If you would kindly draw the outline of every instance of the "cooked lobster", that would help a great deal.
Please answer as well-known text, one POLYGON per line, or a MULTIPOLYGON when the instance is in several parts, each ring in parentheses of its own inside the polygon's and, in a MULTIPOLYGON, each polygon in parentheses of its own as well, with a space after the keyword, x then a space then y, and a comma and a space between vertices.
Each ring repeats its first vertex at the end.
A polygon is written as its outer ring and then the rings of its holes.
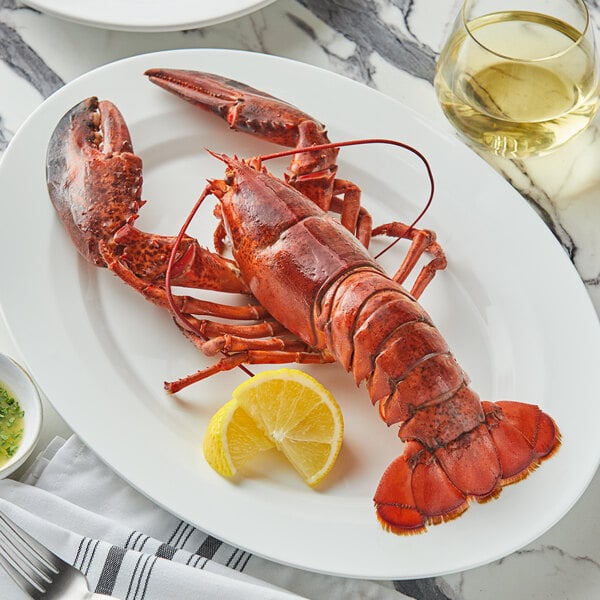
POLYGON ((172 392, 214 373, 253 363, 319 363, 337 361, 360 383, 364 380, 371 400, 388 426, 401 422, 399 433, 405 450, 386 470, 374 495, 377 517, 385 528, 400 534, 423 532, 428 525, 454 518, 467 509, 470 500, 483 501, 498 496, 503 486, 524 478, 560 446, 560 434, 552 418, 532 404, 481 401, 427 313, 416 299, 447 261, 432 232, 393 222, 371 230, 370 214, 360 206, 360 189, 353 183, 337 179, 336 150, 329 142, 322 124, 288 104, 238 82, 205 73, 155 69, 146 73, 154 83, 222 116, 233 127, 296 149, 286 180, 272 176, 263 165, 265 157, 245 160, 214 154, 225 166, 225 178, 209 182, 198 203, 211 193, 217 198, 215 252, 203 248, 182 229, 178 236, 166 237, 143 232, 134 227, 141 201, 141 159, 133 153, 129 132, 119 111, 109 101, 84 100, 63 117, 51 138, 46 165, 51 200, 79 252, 95 265, 107 267, 150 300, 170 310, 185 335, 205 354, 222 356, 213 366, 165 387, 172 392), (388 276, 368 251, 371 235, 409 236, 413 244, 394 277, 388 276), (243 306, 227 306, 171 293, 173 285, 249 294, 249 303, 243 306), (424 251, 432 256, 409 292, 401 285, 424 251), (225 237, 230 242, 233 260, 222 256, 225 237))

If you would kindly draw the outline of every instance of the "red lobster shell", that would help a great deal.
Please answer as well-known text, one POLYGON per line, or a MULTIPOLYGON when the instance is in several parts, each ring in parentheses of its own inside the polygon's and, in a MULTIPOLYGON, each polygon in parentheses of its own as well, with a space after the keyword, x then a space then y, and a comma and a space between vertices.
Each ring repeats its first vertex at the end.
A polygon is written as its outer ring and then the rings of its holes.
MULTIPOLYGON (((208 375, 243 364, 290 362, 329 362, 336 359, 360 384, 363 380, 386 425, 401 423, 399 434, 405 450, 384 473, 374 497, 378 517, 384 527, 398 533, 414 533, 462 514, 471 500, 484 501, 498 495, 503 486, 523 479, 560 446, 560 434, 552 418, 535 406, 518 402, 481 402, 435 325, 416 299, 438 269, 445 268, 445 258, 432 233, 411 228, 396 222, 371 230, 370 215, 360 206, 358 186, 336 178, 335 149, 295 153, 286 182, 269 174, 258 159, 246 161, 215 154, 226 166, 225 179, 210 182, 204 193, 218 197, 217 252, 209 252, 188 236, 163 237, 141 232, 133 226, 141 201, 141 161, 133 152, 126 125, 114 105, 91 98, 74 107, 56 127, 48 152, 48 185, 53 204, 80 253, 95 265, 107 266, 151 300, 172 311, 185 334, 207 355, 224 354, 214 366, 170 387, 171 391, 208 375), (385 273, 367 250, 371 234, 401 235, 410 232, 413 243, 408 260, 392 278, 385 273), (169 293, 170 285, 250 293, 259 302, 240 307, 227 307, 169 293), (411 293, 401 286, 408 270, 424 251, 434 256, 411 293), (250 325, 227 324, 197 315, 255 321, 250 325), (231 244, 234 261, 224 258, 220 252, 225 236, 231 244)), ((148 73, 152 81, 190 101, 221 115, 231 126, 298 149, 328 143, 325 130, 318 122, 290 105, 243 84, 210 74, 155 69, 148 73)))

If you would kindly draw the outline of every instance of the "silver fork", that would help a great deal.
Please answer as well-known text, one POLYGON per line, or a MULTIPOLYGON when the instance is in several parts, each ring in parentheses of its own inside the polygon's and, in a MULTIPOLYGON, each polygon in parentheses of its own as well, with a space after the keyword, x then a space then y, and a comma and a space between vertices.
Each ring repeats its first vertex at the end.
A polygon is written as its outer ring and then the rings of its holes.
POLYGON ((20 587, 26 593, 35 600, 64 600, 105 599, 110 597, 93 593, 88 590, 84 575, 74 567, 64 561, 44 546, 35 540, 6 516, 0 512, 0 563, 11 577, 20 587))

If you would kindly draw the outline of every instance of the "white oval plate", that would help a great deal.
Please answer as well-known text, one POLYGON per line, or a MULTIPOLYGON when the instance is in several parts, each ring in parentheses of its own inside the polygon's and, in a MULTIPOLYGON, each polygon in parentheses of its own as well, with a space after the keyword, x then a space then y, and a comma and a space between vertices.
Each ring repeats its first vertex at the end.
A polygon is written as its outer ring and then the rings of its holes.
POLYGON ((275 0, 170 0, 166 2, 162 0, 104 0, 100 4, 91 0, 25 0, 26 4, 52 16, 85 25, 114 30, 155 32, 166 31, 177 31, 203 27, 238 18, 271 4, 275 0))
MULTIPOLYGON (((557 522, 584 492, 598 465, 600 327, 585 288, 561 247, 520 195, 487 165, 457 141, 439 134, 403 105, 354 81, 307 65, 266 55, 220 50, 185 50, 138 56, 100 68, 73 81, 44 102, 14 137, 0 165, 3 234, 0 238, 2 304, 13 335, 36 380, 65 420, 99 456, 139 490, 177 515, 229 543, 280 562, 315 571, 363 578, 414 578, 459 571, 495 560, 527 544, 557 522), (272 146, 228 129, 225 123, 150 84, 142 74, 150 67, 171 67, 211 71, 236 78, 290 101, 327 124, 332 140, 378 137, 398 138, 415 146, 429 158, 438 187, 434 202, 422 225, 436 230, 450 262, 421 298, 484 399, 506 398, 535 403, 554 416, 563 434, 563 448, 525 481, 505 489, 498 500, 470 508, 460 519, 431 528, 425 535, 402 537, 384 532, 375 519, 372 497, 385 466, 403 450, 395 428, 387 429, 366 395, 337 364, 305 369, 333 391, 343 408, 346 424, 345 442, 336 467, 318 490, 309 489, 275 456, 255 464, 246 478, 233 482, 220 478, 203 461, 201 446, 207 421, 246 376, 239 370, 215 376, 186 390, 180 397, 194 404, 193 409, 164 394, 162 384, 210 364, 182 337, 169 316, 105 270, 94 268, 79 258, 56 216, 48 198, 45 181, 45 154, 50 134, 63 114, 79 101, 94 94, 115 101, 130 124, 135 149, 145 160, 144 206, 137 226, 162 234, 177 232, 208 178, 221 178, 224 167, 203 149, 247 156, 273 150, 272 146)), ((375 221, 410 220, 421 210, 429 191, 423 167, 412 155, 395 148, 370 146, 344 149, 340 154, 340 176, 358 182, 375 221)), ((208 205, 193 223, 189 232, 210 245, 215 222, 208 205)), ((390 270, 399 263, 401 249, 384 257, 390 270)))

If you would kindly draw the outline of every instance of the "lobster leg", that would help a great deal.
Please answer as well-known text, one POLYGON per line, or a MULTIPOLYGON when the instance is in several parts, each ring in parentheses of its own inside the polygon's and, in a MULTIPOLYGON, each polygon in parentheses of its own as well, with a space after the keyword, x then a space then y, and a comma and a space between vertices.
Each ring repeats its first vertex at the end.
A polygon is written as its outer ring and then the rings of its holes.
POLYGON ((412 271, 423 254, 428 253, 433 257, 421 270, 414 282, 411 291, 412 296, 417 300, 434 277, 437 271, 446 269, 447 261, 442 248, 436 241, 436 235, 434 231, 411 228, 406 224, 398 222, 393 222, 379 226, 373 230, 372 236, 385 235, 399 238, 407 236, 411 244, 401 264, 392 279, 402 285, 412 271))
MULTIPOLYGON (((259 305, 233 306, 214 303, 187 296, 173 296, 180 311, 185 315, 187 323, 192 325, 193 331, 180 327, 185 336, 205 355, 212 356, 221 353, 225 356, 216 364, 173 382, 164 382, 165 390, 170 393, 174 393, 194 383, 220 372, 232 369, 243 364, 280 364, 293 362, 307 364, 334 362, 333 358, 328 352, 314 349, 296 338, 276 322, 265 321, 249 325, 233 325, 194 318, 192 314, 205 314, 235 320, 250 320, 268 317, 268 313, 259 305), (260 339, 275 333, 288 334, 288 338, 278 336, 260 339)), ((137 290, 149 300, 162 307, 170 309, 165 289, 155 285, 149 285, 139 278, 121 262, 107 254, 106 246, 101 245, 104 250, 104 257, 110 269, 129 285, 137 290)))
POLYGON ((267 319, 263 321, 248 325, 233 324, 196 319, 188 315, 188 319, 193 320, 194 324, 194 330, 199 332, 203 338, 208 340, 227 335, 231 335, 249 339, 269 337, 288 333, 278 322, 272 319, 267 319))
MULTIPOLYGON (((165 382, 164 387, 167 392, 173 394, 188 386, 221 372, 227 371, 242 365, 263 364, 273 365, 294 363, 301 364, 321 364, 334 362, 334 358, 325 351, 320 352, 316 351, 306 352, 247 350, 242 352, 224 356, 216 363, 191 375, 185 377, 173 382, 165 382)), ((200 340, 190 332, 183 332, 200 350, 200 340)))
POLYGON ((286 339, 282 337, 273 337, 266 339, 255 339, 227 334, 210 339, 198 346, 206 356, 213 356, 221 352, 229 353, 244 352, 248 350, 259 350, 267 352, 272 351, 279 352, 283 351, 292 354, 299 352, 312 352, 312 348, 305 343, 297 339, 286 339))
MULTIPOLYGON (((352 231, 355 231, 356 236, 363 245, 368 248, 370 244, 372 232, 372 217, 364 207, 360 206, 358 210, 358 214, 352 219, 355 219, 355 229, 348 228, 352 231)), ((344 209, 343 205, 346 199, 335 196, 331 200, 330 210, 335 213, 342 215, 344 209)))
POLYGON ((340 214, 340 220, 343 226, 350 231, 355 233, 356 236, 366 248, 370 245, 372 226, 372 219, 369 213, 360 205, 361 197, 361 190, 352 182, 340 179, 336 179, 333 191, 333 196, 329 209, 340 214))

